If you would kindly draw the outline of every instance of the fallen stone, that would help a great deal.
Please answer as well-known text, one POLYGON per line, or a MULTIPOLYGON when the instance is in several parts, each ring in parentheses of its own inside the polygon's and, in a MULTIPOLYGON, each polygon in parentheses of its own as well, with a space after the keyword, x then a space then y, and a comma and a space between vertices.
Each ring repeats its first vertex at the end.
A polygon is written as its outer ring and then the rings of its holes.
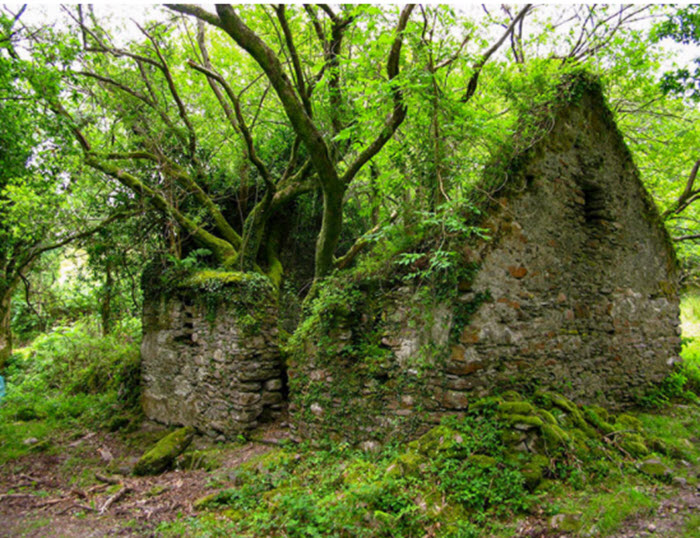
POLYGON ((644 460, 639 466, 639 470, 643 473, 649 476, 660 479, 670 479, 672 472, 668 467, 659 460, 655 458, 644 460))
POLYGON ((153 475, 159 474, 172 467, 173 463, 178 456, 184 452, 191 442, 194 436, 195 430, 191 427, 183 427, 167 435, 157 443, 141 457, 134 467, 133 474, 138 476, 153 475))
POLYGON ((552 516, 549 523, 550 530, 559 532, 572 533, 579 531, 582 525, 581 520, 581 513, 562 513, 552 516))

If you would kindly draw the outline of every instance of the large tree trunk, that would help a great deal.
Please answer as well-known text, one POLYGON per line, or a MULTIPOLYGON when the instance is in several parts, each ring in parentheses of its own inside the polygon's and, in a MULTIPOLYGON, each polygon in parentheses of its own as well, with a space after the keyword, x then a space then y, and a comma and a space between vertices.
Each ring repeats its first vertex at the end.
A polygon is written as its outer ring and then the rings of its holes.
POLYGON ((316 280, 327 275, 332 271, 334 263, 334 256, 338 243, 342 229, 343 207, 344 188, 338 187, 331 189, 324 189, 323 194, 323 209, 322 228, 317 239, 315 266, 315 274, 316 280))
POLYGON ((4 369, 7 361, 12 353, 12 337, 10 325, 11 303, 12 290, 0 290, 0 374, 4 369))

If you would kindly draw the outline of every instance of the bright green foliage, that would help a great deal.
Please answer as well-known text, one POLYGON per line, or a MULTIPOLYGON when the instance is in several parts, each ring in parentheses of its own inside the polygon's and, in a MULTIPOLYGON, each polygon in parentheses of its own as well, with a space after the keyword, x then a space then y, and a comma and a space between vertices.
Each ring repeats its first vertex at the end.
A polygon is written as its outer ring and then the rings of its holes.
MULTIPOLYGON (((676 10, 671 16, 657 26, 654 33, 657 39, 670 38, 679 43, 696 46, 700 45, 700 5, 691 5, 676 10)), ((686 68, 665 73, 661 82, 661 88, 665 93, 669 93, 688 96, 695 101, 700 101, 700 55, 693 60, 696 69, 692 72, 686 68)))
POLYGON ((106 337, 100 337, 95 326, 79 323, 71 327, 60 327, 36 339, 30 346, 15 353, 8 363, 6 372, 7 394, 0 407, 0 461, 14 458, 32 450, 32 446, 23 444, 24 440, 31 437, 50 443, 52 435, 68 428, 79 430, 97 427, 110 429, 124 427, 139 420, 140 369, 139 358, 140 325, 135 320, 129 325, 122 325, 120 330, 106 337))

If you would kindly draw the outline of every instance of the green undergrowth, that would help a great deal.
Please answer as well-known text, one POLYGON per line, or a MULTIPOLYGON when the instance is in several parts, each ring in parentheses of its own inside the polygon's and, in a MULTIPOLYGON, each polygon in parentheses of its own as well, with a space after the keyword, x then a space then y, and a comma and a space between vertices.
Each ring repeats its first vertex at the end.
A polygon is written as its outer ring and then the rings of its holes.
POLYGON ((658 385, 648 390, 639 400, 640 407, 651 409, 658 408, 673 402, 698 402, 698 394, 700 394, 700 338, 690 337, 683 339, 681 362, 674 365, 670 374, 658 385))
POLYGON ((0 404, 0 464, 31 452, 51 451, 54 438, 82 431, 87 428, 124 429, 138 421, 139 387, 140 378, 139 361, 140 326, 137 320, 122 324, 112 335, 100 336, 96 327, 88 322, 81 322, 69 327, 59 327, 37 338, 28 346, 15 352, 6 366, 5 377, 7 394, 0 404))
POLYGON ((700 434, 700 409, 694 404, 669 408, 662 414, 614 415, 601 408, 578 405, 555 393, 539 392, 526 399, 512 392, 474 403, 465 414, 448 417, 414 441, 363 451, 344 444, 328 442, 319 446, 301 445, 275 449, 227 472, 225 480, 212 482, 212 493, 194 502, 199 515, 160 525, 159 536, 239 536, 514 536, 521 516, 536 515, 553 530, 592 535, 611 535, 630 517, 651 512, 658 503, 658 494, 671 493, 681 479, 692 486, 697 481, 692 471, 700 452, 691 440, 700 434))

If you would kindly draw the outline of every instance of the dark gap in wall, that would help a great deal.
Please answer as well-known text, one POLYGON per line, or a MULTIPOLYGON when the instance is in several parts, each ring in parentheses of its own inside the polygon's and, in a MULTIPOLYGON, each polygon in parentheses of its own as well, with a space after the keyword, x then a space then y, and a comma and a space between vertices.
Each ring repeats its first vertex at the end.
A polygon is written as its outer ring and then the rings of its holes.
POLYGON ((586 183, 582 185, 582 190, 584 194, 584 216, 586 224, 591 225, 596 225, 603 221, 608 220, 606 209, 605 191, 601 187, 591 183, 586 183))

